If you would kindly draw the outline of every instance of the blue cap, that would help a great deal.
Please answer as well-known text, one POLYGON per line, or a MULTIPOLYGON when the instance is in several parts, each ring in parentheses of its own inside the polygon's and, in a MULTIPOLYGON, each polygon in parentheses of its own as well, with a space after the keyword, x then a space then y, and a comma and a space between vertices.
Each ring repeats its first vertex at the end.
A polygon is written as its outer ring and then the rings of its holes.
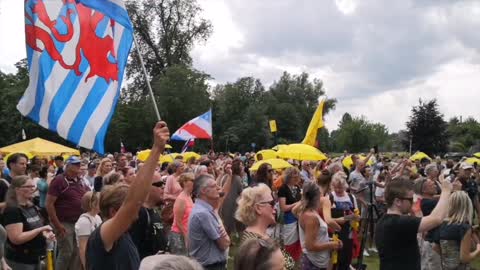
POLYGON ((68 158, 66 162, 67 165, 75 164, 74 165, 82 163, 81 162, 81 161, 78 157, 74 156, 72 156, 68 158))

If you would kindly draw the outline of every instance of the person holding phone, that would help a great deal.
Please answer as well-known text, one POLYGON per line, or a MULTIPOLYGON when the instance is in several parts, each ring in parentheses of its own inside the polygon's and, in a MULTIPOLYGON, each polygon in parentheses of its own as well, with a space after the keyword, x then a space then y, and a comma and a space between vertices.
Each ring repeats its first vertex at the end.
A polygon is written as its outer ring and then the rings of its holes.
POLYGON ((34 270, 39 269, 40 258, 46 255, 46 240, 55 240, 55 236, 52 231, 52 227, 44 223, 39 212, 32 202, 33 196, 36 189, 33 179, 25 175, 13 177, 11 184, 7 192, 7 206, 3 214, 3 224, 7 232, 8 237, 5 246, 5 257, 8 265, 13 269, 30 269, 34 270))

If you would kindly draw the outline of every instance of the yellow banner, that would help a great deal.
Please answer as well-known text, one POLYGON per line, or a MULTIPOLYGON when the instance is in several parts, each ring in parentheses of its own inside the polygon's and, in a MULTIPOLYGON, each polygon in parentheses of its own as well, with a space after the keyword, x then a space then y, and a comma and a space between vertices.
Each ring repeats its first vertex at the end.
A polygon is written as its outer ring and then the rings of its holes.
POLYGON ((318 129, 323 127, 324 126, 323 119, 323 109, 325 101, 326 100, 322 100, 318 106, 313 116, 309 125, 304 139, 301 143, 306 144, 313 146, 315 146, 316 139, 317 137, 318 129))
POLYGON ((277 132, 277 129, 276 120, 271 120, 269 121, 270 129, 272 133, 277 132))

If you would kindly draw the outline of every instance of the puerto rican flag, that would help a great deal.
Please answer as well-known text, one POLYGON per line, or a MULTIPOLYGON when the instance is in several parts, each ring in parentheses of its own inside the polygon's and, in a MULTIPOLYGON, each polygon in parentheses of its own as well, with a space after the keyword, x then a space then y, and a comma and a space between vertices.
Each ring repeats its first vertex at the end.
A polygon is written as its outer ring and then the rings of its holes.
POLYGON ((212 139, 212 121, 211 108, 209 111, 189 121, 181 127, 172 135, 171 140, 187 141, 191 139, 212 139))

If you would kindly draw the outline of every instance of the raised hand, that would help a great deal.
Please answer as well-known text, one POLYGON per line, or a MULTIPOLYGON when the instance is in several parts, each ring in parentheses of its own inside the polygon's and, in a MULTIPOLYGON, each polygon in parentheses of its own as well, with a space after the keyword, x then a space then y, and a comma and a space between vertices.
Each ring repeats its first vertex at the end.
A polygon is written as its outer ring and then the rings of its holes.
POLYGON ((153 130, 154 147, 156 147, 162 152, 163 152, 166 144, 170 138, 170 133, 168 127, 166 123, 162 121, 158 121, 160 122, 157 122, 153 130))

